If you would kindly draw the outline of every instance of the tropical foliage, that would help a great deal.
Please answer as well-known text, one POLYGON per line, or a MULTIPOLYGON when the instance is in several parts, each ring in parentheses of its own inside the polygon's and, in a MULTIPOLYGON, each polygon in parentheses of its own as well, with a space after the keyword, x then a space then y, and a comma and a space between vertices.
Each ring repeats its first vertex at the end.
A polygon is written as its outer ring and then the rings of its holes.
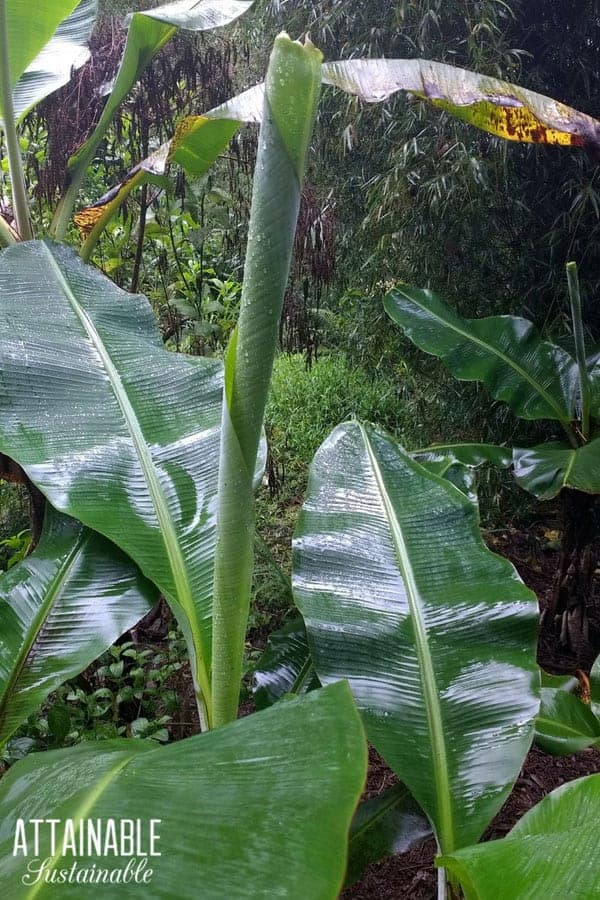
MULTIPOLYGON (((201 733, 164 747, 138 736, 144 732, 27 756, 13 765, 0 783, 0 852, 8 897, 23 897, 23 858, 13 852, 19 821, 128 819, 161 822, 161 853, 150 874, 148 896, 198 897, 198 877, 210 897, 273 896, 334 897, 370 863, 433 832, 439 849, 439 896, 490 897, 498 861, 507 869, 506 897, 530 897, 523 869, 535 872, 535 891, 554 878, 583 898, 596 881, 596 867, 576 866, 588 851, 598 810, 597 778, 592 776, 548 797, 501 841, 476 844, 508 795, 536 733, 540 741, 550 712, 535 659, 537 605, 512 564, 488 550, 481 537, 472 470, 485 460, 507 465, 505 448, 472 444, 407 453, 395 438, 373 425, 353 421, 337 426, 316 453, 294 543, 293 592, 304 621, 293 619, 271 642, 258 670, 257 714, 238 719, 254 565, 256 490, 266 464, 263 425, 294 250, 305 197, 303 185, 323 83, 367 105, 404 93, 481 130, 508 140, 598 150, 600 123, 583 113, 501 79, 420 59, 343 59, 327 63, 312 42, 276 37, 264 81, 200 113, 184 116, 166 142, 142 140, 141 154, 101 197, 87 196, 119 108, 160 49, 182 29, 198 33, 233 23, 254 5, 244 0, 190 0, 133 14, 104 104, 68 163, 64 190, 56 208, 37 217, 32 186, 25 177, 22 142, 35 142, 22 117, 85 65, 95 3, 52 0, 36 22, 17 0, 0 0, 0 104, 13 211, 0 214, 1 377, 0 446, 8 472, 46 502, 41 540, 0 577, 0 744, 6 745, 29 715, 137 623, 161 595, 185 636, 201 733), (217 277, 191 238, 183 256, 174 238, 170 167, 179 166, 189 178, 206 177, 247 124, 260 126, 237 320, 224 303, 212 313, 227 314, 212 356, 191 356, 166 347, 149 299, 116 284, 88 260, 102 261, 103 242, 118 240, 118 211, 141 190, 140 235, 130 282, 138 283, 146 233, 154 214, 149 190, 163 191, 181 292, 201 294, 208 274, 213 288, 238 283, 217 277), (365 734, 402 782, 358 807, 368 765, 365 734), (568 830, 580 841, 560 873, 542 868, 568 830)), ((522 318, 467 323, 430 292, 400 288, 390 293, 386 308, 419 345, 443 358, 457 377, 481 380, 520 416, 560 423, 568 444, 535 448, 533 460, 513 452, 520 479, 541 495, 564 486, 580 489, 594 479, 595 356, 585 352, 578 287, 570 269, 575 354, 540 338, 522 318)), ((77 863, 76 847, 43 839, 38 852, 49 875, 28 893, 50 896, 63 868, 77 863)), ((555 740, 560 740, 564 685, 555 685, 555 740)), ((326 218, 320 211, 312 247, 323 247, 326 218)), ((190 236, 199 222, 190 213, 180 234, 190 236)), ((113 884, 101 883, 99 894, 113 897, 113 884)), ((122 886, 125 897, 140 891, 132 882, 122 886)), ((88 865, 102 866, 102 854, 93 852, 88 865)))

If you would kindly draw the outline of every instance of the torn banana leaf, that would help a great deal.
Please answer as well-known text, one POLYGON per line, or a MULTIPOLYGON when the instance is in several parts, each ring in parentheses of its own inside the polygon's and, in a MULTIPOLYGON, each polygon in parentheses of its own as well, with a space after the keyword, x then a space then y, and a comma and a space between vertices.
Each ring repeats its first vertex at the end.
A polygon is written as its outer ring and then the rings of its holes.
POLYGON ((86 668, 126 631, 142 618, 157 599, 158 592, 126 555, 103 537, 72 519, 57 512, 48 505, 41 539, 35 552, 0 577, 0 745, 4 743, 25 719, 41 705, 51 691, 86 668))
POLYGON ((555 100, 504 81, 445 64, 426 60, 348 60, 326 63, 323 67, 323 81, 356 95, 366 102, 381 102, 399 91, 407 91, 458 118, 483 130, 507 140, 530 143, 556 144, 566 146, 600 146, 600 122, 555 100))
POLYGON ((113 116, 116 110, 156 53, 181 29, 199 32, 223 26, 234 21, 250 9, 254 0, 182 0, 156 8, 135 12, 130 16, 127 40, 122 60, 101 118, 92 134, 68 162, 71 171, 83 164, 87 165, 113 116))
POLYGON ((73 218, 86 242, 82 255, 88 257, 87 248, 93 247, 106 224, 135 187, 148 182, 161 183, 160 178, 165 174, 168 165, 172 162, 182 166, 188 175, 197 178, 203 175, 228 146, 233 136, 242 124, 260 123, 264 98, 264 87, 260 84, 201 116, 186 117, 179 124, 172 138, 147 158, 134 167, 120 183, 114 187, 93 204, 77 213, 73 218))
MULTIPOLYGON (((439 108, 481 129, 508 140, 527 142, 561 144, 567 146, 600 146, 600 122, 556 101, 506 82, 436 62, 416 60, 380 60, 349 60, 325 63, 322 67, 323 82, 357 95, 367 102, 380 102, 401 89, 429 101, 439 108)), ((77 216, 75 220, 87 237, 94 228, 94 238, 100 233, 115 210, 133 188, 144 181, 144 172, 156 176, 158 166, 162 174, 166 162, 177 162, 190 174, 201 175, 209 168, 242 123, 259 123, 262 115, 263 85, 259 84, 212 111, 185 119, 172 140, 158 152, 159 161, 153 156, 141 163, 112 191, 77 216), (225 120, 221 126, 207 124, 217 118, 225 120)), ((87 143, 70 162, 81 166, 87 143)))

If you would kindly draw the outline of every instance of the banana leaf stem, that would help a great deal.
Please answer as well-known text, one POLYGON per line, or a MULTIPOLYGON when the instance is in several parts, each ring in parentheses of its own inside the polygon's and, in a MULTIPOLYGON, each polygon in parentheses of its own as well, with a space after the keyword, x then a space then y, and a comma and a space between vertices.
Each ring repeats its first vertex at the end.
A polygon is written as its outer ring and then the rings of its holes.
POLYGON ((0 0, 0 103, 3 115, 2 127, 5 137, 12 193, 12 197, 18 233, 23 241, 30 240, 34 237, 25 182, 24 172, 19 139, 15 122, 8 40, 8 21, 7 0, 0 0))
POLYGON ((572 317, 573 333, 575 343, 576 359, 578 365, 581 404, 581 431, 584 442, 589 439, 590 429, 590 415, 591 393, 587 364, 581 302, 581 298, 577 264, 573 262, 569 262, 566 267, 572 317))

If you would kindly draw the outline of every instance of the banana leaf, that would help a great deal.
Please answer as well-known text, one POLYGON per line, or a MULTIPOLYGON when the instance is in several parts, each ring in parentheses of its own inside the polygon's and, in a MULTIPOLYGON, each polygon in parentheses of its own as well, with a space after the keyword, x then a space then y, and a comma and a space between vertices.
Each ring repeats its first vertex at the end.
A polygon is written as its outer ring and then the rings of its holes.
POLYGON ((404 853, 431 834, 431 828, 427 819, 403 784, 396 784, 386 790, 381 794, 360 804, 357 810, 351 826, 349 840, 349 855, 345 886, 352 885, 361 878, 367 866, 393 854, 404 853))
POLYGON ((0 347, 3 388, 0 400, 0 449, 19 463, 56 508, 100 532, 124 550, 167 597, 183 629, 190 650, 196 686, 210 708, 211 612, 219 442, 223 376, 221 362, 166 352, 147 299, 122 291, 98 271, 84 264, 72 249, 49 242, 32 242, 11 247, 0 256, 0 347))
POLYGON ((429 817, 442 850, 467 845, 478 839, 508 794, 532 740, 539 703, 539 673, 535 662, 537 607, 534 595, 523 585, 512 565, 486 549, 479 533, 477 509, 455 486, 420 467, 392 438, 371 427, 347 423, 335 429, 316 454, 294 542, 294 596, 305 621, 316 671, 322 684, 348 677, 370 740, 429 817))
POLYGON ((556 756, 568 755, 595 745, 600 745, 600 723, 589 706, 582 702, 580 698, 574 694, 560 689, 542 688, 540 712, 536 720, 535 741, 543 750, 556 756))
MULTIPOLYGON (((67 83, 71 79, 73 71, 84 65, 90 57, 88 42, 95 22, 97 11, 97 0, 81 0, 73 11, 58 27, 49 41, 22 74, 13 91, 13 100, 16 121, 20 121, 33 107, 50 94, 67 83)), ((30 8, 21 2, 20 10, 27 29, 30 25, 32 17, 30 8)))
POLYGON ((510 465, 512 457, 511 451, 506 448, 489 444, 451 444, 432 446, 414 451, 411 454, 424 468, 448 480, 458 488, 474 503, 478 503, 477 488, 477 476, 474 469, 488 463, 504 468, 510 465))
POLYGON ((99 656, 122 634, 138 622, 158 598, 156 589, 119 549, 94 532, 47 506, 42 538, 35 551, 0 577, 0 745, 4 743, 24 720, 39 707, 49 694, 66 680, 78 674, 99 656))
POLYGON ((266 648, 261 657, 255 670, 253 690, 256 708, 261 709, 271 706, 287 694, 302 694, 319 687, 319 683, 310 655, 305 625, 301 617, 297 617, 269 636, 266 648))
MULTIPOLYGON (((400 89, 429 101, 452 115, 508 140, 542 143, 555 143, 570 146, 595 146, 600 139, 600 122, 558 102, 510 84, 440 63, 418 60, 376 60, 335 61, 322 64, 322 80, 368 102, 381 102, 400 89)), ((199 175, 208 169, 242 123, 260 123, 264 85, 259 84, 223 105, 200 116, 191 116, 184 120, 174 139, 131 170, 125 179, 94 204, 77 213, 76 222, 84 234, 94 241, 131 190, 163 172, 167 161, 178 162, 188 173, 199 175), (216 117, 225 120, 219 125, 214 123, 216 117)), ((70 165, 81 174, 92 159, 92 142, 96 147, 110 119, 107 112, 105 123, 101 122, 89 142, 71 159, 70 165)), ((126 92, 136 76, 133 70, 128 76, 126 92)))
POLYGON ((569 488, 592 494, 600 493, 600 438, 596 438, 589 443, 577 449, 555 442, 550 442, 526 449, 514 448, 513 453, 514 471, 516 479, 523 488, 541 499, 551 499, 558 495, 563 488, 569 488))
POLYGON ((463 849, 449 856, 438 858, 437 863, 453 872, 461 881, 467 900, 538 900, 542 897, 573 900, 592 900, 597 897, 600 880, 600 856, 597 851, 598 825, 600 814, 600 775, 596 774, 567 783, 553 791, 523 817, 504 839, 484 843, 463 849))
POLYGON ((496 445, 481 443, 462 443, 458 444, 434 445, 412 451, 412 456, 422 464, 429 461, 438 461, 448 460, 470 468, 475 468, 488 463, 500 468, 508 468, 512 463, 512 451, 508 448, 496 445))
MULTIPOLYGON (((79 0, 48 0, 38 7, 33 16, 31 7, 20 0, 5 0, 5 13, 6 41, 8 48, 8 60, 11 85, 15 88, 26 71, 50 40, 63 20, 70 16, 78 5, 79 0)), ((0 118, 3 118, 3 111, 0 107, 0 118)))
POLYGON ((359 97, 366 102, 381 102, 399 91, 405 91, 478 128, 510 141, 593 147, 600 147, 600 123, 595 119, 552 99, 504 81, 438 62, 416 59, 407 60, 391 59, 358 60, 353 59, 326 63, 323 68, 324 81, 359 97))
POLYGON ((205 174, 217 158, 228 146, 234 134, 243 123, 256 124, 261 122, 264 102, 264 87, 261 83, 202 115, 185 117, 179 124, 172 138, 130 170, 122 181, 114 186, 95 202, 76 213, 74 220, 85 240, 82 255, 88 257, 104 227, 134 188, 146 183, 159 183, 171 163, 179 164, 192 178, 198 178, 205 174))
POLYGON ((66 224, 63 213, 63 206, 70 210, 73 193, 77 191, 85 173, 118 108, 144 70, 159 50, 181 29, 200 32, 230 24, 250 9, 255 0, 179 0, 179 1, 155 8, 133 13, 130 17, 126 44, 122 59, 101 117, 92 134, 69 160, 69 169, 72 185, 53 221, 52 232, 54 236, 62 237, 66 224))
POLYGON ((155 749, 151 743, 133 739, 82 744, 68 750, 31 755, 13 766, 0 785, 0 852, 4 900, 57 897, 80 898, 89 891, 99 898, 131 897, 240 900, 244 898, 300 897, 310 900, 335 900, 344 877, 348 828, 364 782, 367 764, 364 734, 347 686, 342 684, 237 721, 219 730, 155 749), (78 857, 70 848, 62 855, 65 820, 73 819, 79 836, 86 823, 99 821, 105 830, 118 811, 120 817, 141 822, 143 850, 148 851, 150 820, 155 819, 155 856, 147 856, 144 872, 153 871, 146 883, 75 883, 21 882, 33 857, 31 819, 57 819, 57 853, 51 853, 48 827, 40 827, 39 861, 45 859, 49 877, 72 869, 125 869, 127 858, 92 853, 78 857), (24 834, 29 856, 13 852, 18 818, 25 820, 24 834))
POLYGON ((527 419, 550 419, 560 421, 568 432, 575 413, 575 403, 578 387, 578 374, 576 364, 572 357, 558 346, 542 340, 532 324, 524 319, 511 316, 500 316, 481 319, 464 319, 442 300, 430 291, 400 285, 388 293, 384 301, 386 312, 421 350, 442 359, 454 376, 461 380, 483 382, 495 398, 506 402, 517 416, 527 419))

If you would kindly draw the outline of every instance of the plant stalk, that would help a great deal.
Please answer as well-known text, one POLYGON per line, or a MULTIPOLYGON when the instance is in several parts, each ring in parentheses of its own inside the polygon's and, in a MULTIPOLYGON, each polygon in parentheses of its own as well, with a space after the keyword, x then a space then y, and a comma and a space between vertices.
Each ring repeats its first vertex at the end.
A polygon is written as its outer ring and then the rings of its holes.
POLYGON ((25 181, 23 164, 18 134, 16 129, 9 58, 7 0, 0 0, 0 106, 2 110, 3 118, 1 123, 5 136, 14 210, 18 233, 23 241, 32 240, 34 236, 29 207, 25 181))
POLYGON ((320 90, 322 55, 309 43, 301 45, 280 34, 275 42, 265 83, 265 103, 254 180, 251 214, 239 321, 227 351, 220 458, 213 612, 213 673, 212 678, 213 724, 215 728, 235 719, 237 714, 253 568, 254 522, 253 477, 278 334, 281 311, 288 278, 300 200, 301 183, 320 90))
POLYGON ((587 365, 579 280, 576 262, 570 262, 566 265, 571 308, 573 332, 575 344, 576 357, 579 373, 579 377, 581 404, 581 429, 583 440, 588 441, 590 433, 590 419, 591 391, 587 365))
POLYGON ((13 230, 4 217, 0 213, 0 246, 5 248, 19 242, 13 230))

